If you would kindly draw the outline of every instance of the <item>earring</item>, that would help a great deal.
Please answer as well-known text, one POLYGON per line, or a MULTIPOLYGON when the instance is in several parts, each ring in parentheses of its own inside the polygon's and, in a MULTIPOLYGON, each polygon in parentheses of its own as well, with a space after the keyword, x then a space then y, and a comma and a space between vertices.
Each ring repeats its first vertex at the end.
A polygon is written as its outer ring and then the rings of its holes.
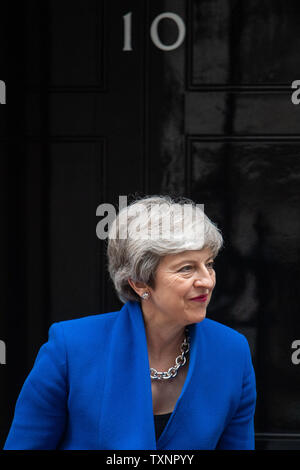
POLYGON ((147 292, 144 292, 141 296, 143 300, 148 300, 150 296, 151 295, 147 292))

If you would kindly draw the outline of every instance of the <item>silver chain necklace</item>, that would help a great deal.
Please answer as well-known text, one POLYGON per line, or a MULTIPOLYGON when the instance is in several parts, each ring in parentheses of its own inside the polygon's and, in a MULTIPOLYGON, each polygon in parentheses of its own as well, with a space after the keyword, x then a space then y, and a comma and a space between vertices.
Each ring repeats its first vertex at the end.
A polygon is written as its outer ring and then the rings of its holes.
POLYGON ((159 372, 155 369, 154 368, 150 368, 150 378, 154 380, 159 380, 163 379, 167 380, 176 376, 179 368, 185 365, 186 361, 186 356, 190 349, 190 338, 188 334, 188 330, 187 327, 185 331, 186 335, 183 342, 181 346, 181 353, 177 358, 176 356, 175 365, 169 368, 170 369, 166 372, 159 372))

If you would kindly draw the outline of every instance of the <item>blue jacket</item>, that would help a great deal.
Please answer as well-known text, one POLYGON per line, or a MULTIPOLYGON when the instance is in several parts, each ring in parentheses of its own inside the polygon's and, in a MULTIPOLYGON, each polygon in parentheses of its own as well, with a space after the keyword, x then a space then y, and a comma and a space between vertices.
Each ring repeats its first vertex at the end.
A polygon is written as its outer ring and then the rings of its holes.
POLYGON ((232 329, 209 319, 190 326, 191 349, 188 373, 181 393, 170 419, 156 443, 147 347, 143 316, 138 302, 128 302, 117 312, 89 316, 79 319, 55 323, 49 329, 49 340, 41 347, 32 370, 25 381, 17 401, 14 418, 4 449, 141 450, 169 449, 174 450, 223 449, 254 449, 253 419, 256 399, 255 378, 248 343, 244 336, 232 329))

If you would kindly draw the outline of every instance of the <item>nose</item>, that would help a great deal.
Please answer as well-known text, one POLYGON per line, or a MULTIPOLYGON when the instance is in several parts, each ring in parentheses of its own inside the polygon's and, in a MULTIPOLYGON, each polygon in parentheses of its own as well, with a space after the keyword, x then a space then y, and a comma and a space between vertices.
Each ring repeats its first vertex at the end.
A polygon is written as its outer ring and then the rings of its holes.
POLYGON ((212 289, 214 287, 215 281, 206 269, 200 273, 198 271, 194 282, 194 286, 197 287, 203 287, 208 289, 212 289))

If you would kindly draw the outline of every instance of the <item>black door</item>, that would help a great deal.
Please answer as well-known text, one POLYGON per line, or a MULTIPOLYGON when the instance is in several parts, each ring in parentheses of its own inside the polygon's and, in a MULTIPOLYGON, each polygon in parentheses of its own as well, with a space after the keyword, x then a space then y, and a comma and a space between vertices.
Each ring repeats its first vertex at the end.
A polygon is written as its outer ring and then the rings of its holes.
POLYGON ((207 315, 244 333, 250 344, 256 373, 258 398, 256 417, 257 448, 300 448, 299 370, 297 348, 300 344, 299 305, 299 255, 300 107, 292 96, 292 82, 300 78, 299 34, 300 8, 298 1, 247 0, 167 0, 161 1, 97 0, 50 0, 42 2, 32 0, 14 7, 6 5, 0 18, 2 50, 0 79, 6 87, 6 104, 0 107, 1 161, 0 166, 1 214, 1 255, 0 345, 6 356, 0 365, 0 429, 2 443, 8 431, 16 398, 41 344, 46 341, 48 328, 53 322, 118 309, 120 305, 106 271, 105 242, 97 237, 97 207, 106 202, 118 207, 119 195, 127 196, 129 202, 135 195, 152 194, 184 195, 204 204, 206 213, 221 227, 226 247, 217 260, 217 287, 207 315))

